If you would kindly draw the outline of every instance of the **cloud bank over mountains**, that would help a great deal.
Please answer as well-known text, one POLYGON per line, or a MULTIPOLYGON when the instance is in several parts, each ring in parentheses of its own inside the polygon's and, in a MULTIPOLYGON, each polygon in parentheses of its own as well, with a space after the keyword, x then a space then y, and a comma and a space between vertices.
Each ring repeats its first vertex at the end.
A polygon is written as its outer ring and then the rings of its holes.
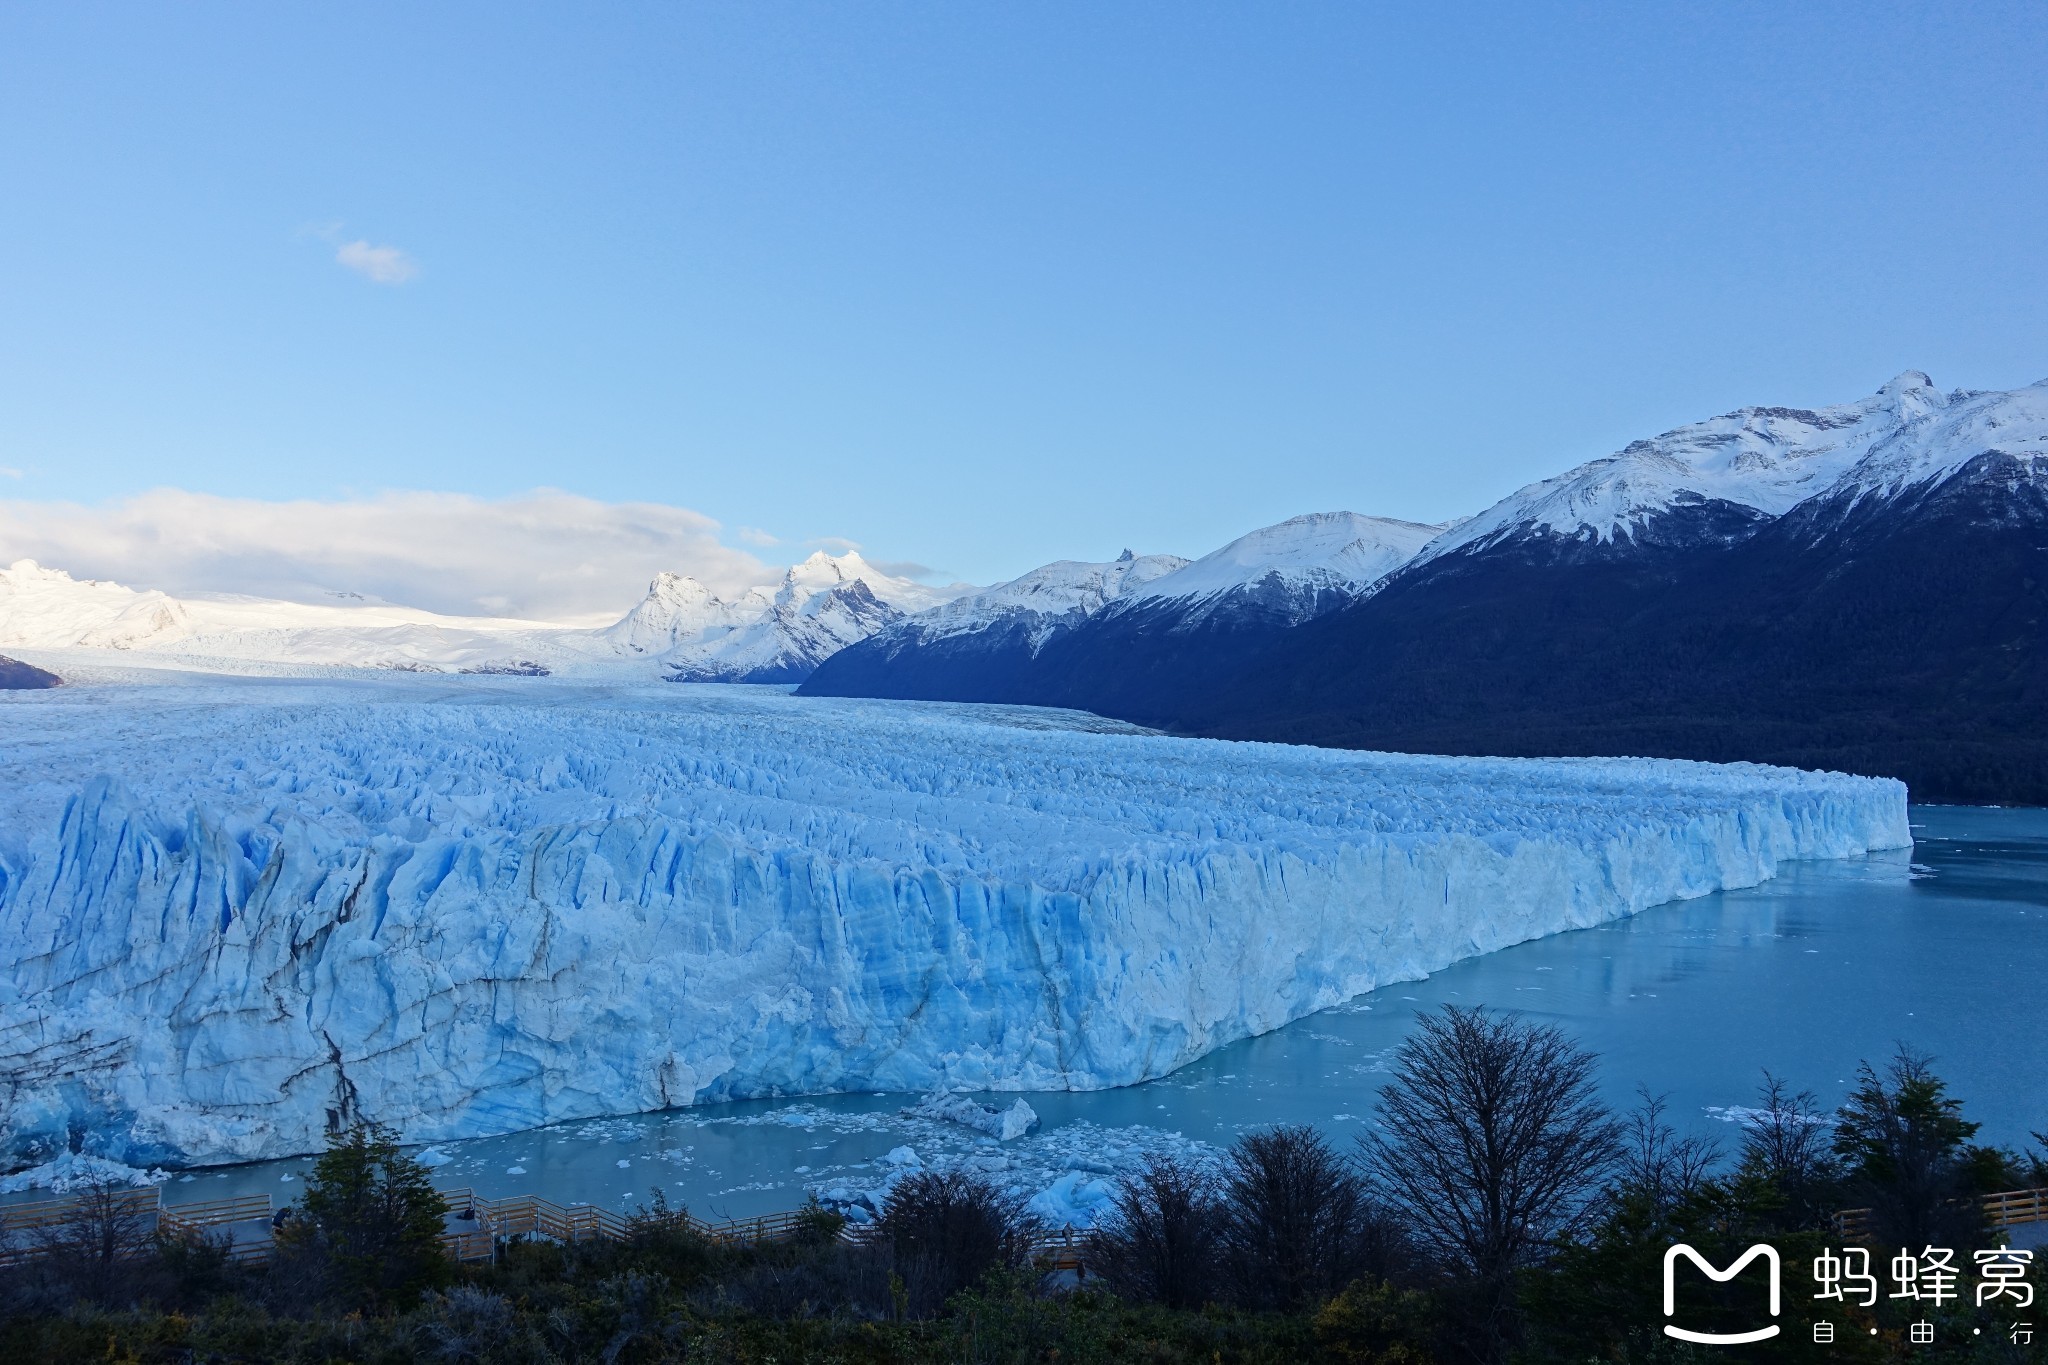
POLYGON ((583 625, 612 621, 637 600, 657 572, 682 573, 723 594, 774 581, 782 570, 721 542, 719 522, 691 509, 655 503, 612 503, 546 488, 499 500, 454 493, 396 491, 359 499, 268 501, 161 488, 100 505, 0 498, 0 564, 28 557, 67 572, 180 594, 237 593, 319 603, 345 592, 456 615, 510 616, 583 625))

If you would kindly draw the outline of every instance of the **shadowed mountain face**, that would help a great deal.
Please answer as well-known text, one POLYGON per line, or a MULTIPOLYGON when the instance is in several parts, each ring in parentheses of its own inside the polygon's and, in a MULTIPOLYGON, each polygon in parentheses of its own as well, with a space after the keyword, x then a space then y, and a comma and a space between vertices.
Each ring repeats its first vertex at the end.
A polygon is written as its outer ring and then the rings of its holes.
POLYGON ((1080 708, 1182 733, 1466 756, 1631 755, 1777 763, 1904 778, 1918 800, 2048 804, 2048 391, 1942 395, 1915 371, 1861 403, 1828 410, 1750 409, 1660 437, 1526 490, 1446 534, 1358 597, 1274 612, 1244 589, 1199 614, 1165 603, 1102 612, 1038 640, 994 631, 927 642, 890 630, 827 661, 805 692, 1025 702, 1080 708))
POLYGON ((58 675, 25 663, 0 655, 0 690, 33 690, 58 687, 62 680, 58 675))
POLYGON ((1835 505, 1804 506, 1736 545, 1644 546, 1627 553, 1583 554, 1530 542, 1432 563, 1360 604, 1241 652, 1236 671, 1202 695, 1178 695, 1144 720, 1200 733, 1404 751, 1509 755, 1620 754, 1776 763, 1902 777, 1920 800, 2048 804, 2048 499, 2039 480, 2014 479, 2011 461, 1988 455, 1980 467, 1916 500, 1867 512, 1835 505))

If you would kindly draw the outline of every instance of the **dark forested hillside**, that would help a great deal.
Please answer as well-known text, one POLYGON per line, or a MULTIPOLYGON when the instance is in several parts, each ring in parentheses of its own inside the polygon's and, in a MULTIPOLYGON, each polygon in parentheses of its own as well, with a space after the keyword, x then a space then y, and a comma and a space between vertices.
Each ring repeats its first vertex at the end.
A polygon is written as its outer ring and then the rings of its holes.
POLYGON ((1888 500, 1814 500, 1742 539, 1720 537, 1604 548, 1538 537, 1441 557, 1397 574, 1366 601, 1290 628, 1242 616, 1185 626, 1168 618, 1110 614, 1053 637, 1039 651, 956 647, 956 656, 891 657, 882 638, 832 658, 805 691, 1007 701, 1078 707, 1186 733, 1422 752, 1510 755, 1635 755, 1776 763, 1903 777, 1918 800, 2048 805, 2048 493, 2029 465, 1992 452, 1953 479, 1888 500))

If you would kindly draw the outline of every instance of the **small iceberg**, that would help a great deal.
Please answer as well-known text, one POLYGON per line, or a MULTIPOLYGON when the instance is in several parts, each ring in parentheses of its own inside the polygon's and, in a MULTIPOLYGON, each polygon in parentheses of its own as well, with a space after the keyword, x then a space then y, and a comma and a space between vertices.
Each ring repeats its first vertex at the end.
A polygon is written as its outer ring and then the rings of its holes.
POLYGON ((1021 1097, 1005 1110, 982 1104, 971 1100, 934 1091, 917 1105, 900 1111, 902 1116, 957 1124, 989 1135, 1000 1141, 1009 1141, 1023 1136, 1037 1127, 1040 1120, 1034 1110, 1021 1097))

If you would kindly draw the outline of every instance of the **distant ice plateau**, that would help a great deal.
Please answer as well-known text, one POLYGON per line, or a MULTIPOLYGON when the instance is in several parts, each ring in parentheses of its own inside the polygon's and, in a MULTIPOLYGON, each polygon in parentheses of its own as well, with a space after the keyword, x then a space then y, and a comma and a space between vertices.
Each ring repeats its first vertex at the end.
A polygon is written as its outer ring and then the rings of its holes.
POLYGON ((1779 863, 1908 846, 1905 787, 1890 780, 1670 761, 1454 759, 1168 738, 1069 712, 793 697, 774 689, 403 674, 364 680, 91 674, 55 691, 0 694, 0 1157, 12 1169, 75 1153, 139 1167, 252 1160, 315 1150, 331 1124, 370 1115, 422 1143, 727 1099, 837 1091, 1098 1089, 1141 1081, 1369 990, 1521 941, 1770 877, 1779 863))

